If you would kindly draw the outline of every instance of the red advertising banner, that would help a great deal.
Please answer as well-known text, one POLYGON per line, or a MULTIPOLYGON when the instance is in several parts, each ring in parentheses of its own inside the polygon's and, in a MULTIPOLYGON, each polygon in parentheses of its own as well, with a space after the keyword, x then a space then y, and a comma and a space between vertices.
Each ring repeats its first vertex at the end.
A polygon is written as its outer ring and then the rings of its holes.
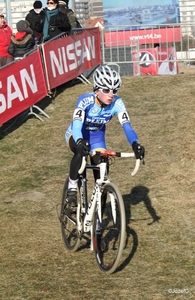
POLYGON ((141 49, 137 52, 136 50, 132 51, 133 61, 133 67, 134 75, 157 75, 155 74, 164 75, 169 74, 171 75, 178 74, 179 70, 178 69, 178 64, 176 60, 176 49, 173 47, 157 47, 155 48, 151 48, 141 49))
POLYGON ((88 29, 74 35, 64 37, 57 40, 52 41, 43 45, 43 52, 45 63, 46 73, 48 84, 48 88, 51 89, 56 87, 77 77, 82 73, 87 70, 101 64, 100 41, 100 37, 99 28, 94 28, 88 29))
POLYGON ((7 67, 0 70, 0 123, 1 125, 45 97, 47 94, 46 84, 43 72, 42 64, 41 59, 40 52, 37 50, 30 55, 26 57, 19 61, 7 66, 7 67))
POLYGON ((158 47, 158 74, 161 75, 169 74, 172 75, 177 74, 179 73, 178 62, 175 60, 177 59, 176 54, 176 49, 173 47, 158 47))
POLYGON ((106 47, 127 46, 131 45, 135 45, 136 43, 143 44, 153 44, 157 43, 157 44, 173 42, 180 42, 182 37, 180 27, 176 27, 172 28, 168 28, 148 29, 133 30, 115 31, 105 32, 105 43, 106 47))
POLYGON ((139 52, 135 51, 132 51, 133 59, 133 67, 134 75, 154 75, 158 74, 157 61, 156 63, 157 57, 157 49, 155 48, 149 48, 147 49, 140 49, 139 52))

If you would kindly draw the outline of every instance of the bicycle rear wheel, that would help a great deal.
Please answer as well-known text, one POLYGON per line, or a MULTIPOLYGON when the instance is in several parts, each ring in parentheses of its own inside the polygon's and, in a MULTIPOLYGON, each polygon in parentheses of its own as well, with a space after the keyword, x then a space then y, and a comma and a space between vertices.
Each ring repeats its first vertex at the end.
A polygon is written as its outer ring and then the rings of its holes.
POLYGON ((107 183, 104 187, 102 194, 102 221, 98 229, 98 222, 99 220, 97 211, 94 217, 93 236, 93 242, 95 258, 100 270, 109 274, 113 273, 116 269, 119 263, 122 253, 124 247, 125 235, 126 224, 125 211, 123 200, 120 192, 116 185, 112 183, 107 183))
POLYGON ((71 210, 66 202, 67 191, 68 187, 68 177, 66 181, 65 181, 62 198, 61 207, 60 217, 61 227, 62 238, 65 246, 69 251, 73 252, 77 251, 78 248, 80 244, 80 238, 78 233, 77 228, 76 211, 71 210))

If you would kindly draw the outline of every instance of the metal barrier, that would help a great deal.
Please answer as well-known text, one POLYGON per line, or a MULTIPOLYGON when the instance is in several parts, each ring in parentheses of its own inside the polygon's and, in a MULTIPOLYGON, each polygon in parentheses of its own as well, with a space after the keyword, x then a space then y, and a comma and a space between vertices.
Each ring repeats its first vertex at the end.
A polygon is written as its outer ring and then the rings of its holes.
MULTIPOLYGON (((133 75, 133 63, 137 63, 138 67, 140 62, 139 55, 137 55, 137 59, 133 58, 132 54, 134 50, 138 53, 142 49, 154 48, 158 46, 167 47, 174 47, 176 51, 176 61, 181 62, 188 66, 194 62, 191 61, 195 60, 195 37, 191 35, 191 32, 189 32, 189 28, 195 27, 193 23, 179 24, 171 24, 161 25, 155 24, 147 24, 148 28, 141 29, 139 28, 133 30, 129 30, 124 29, 124 26, 112 27, 113 26, 106 27, 106 25, 102 31, 101 29, 101 40, 102 62, 103 64, 107 64, 113 66, 117 66, 118 70, 120 70, 121 75, 133 75), (162 41, 162 29, 164 35, 163 44, 162 41)), ((157 59, 156 62, 163 62, 157 59)), ((139 75, 139 69, 138 72, 139 75)))
POLYGON ((41 114, 47 118, 51 118, 36 103, 47 96, 53 99, 57 87, 65 83, 70 82, 70 84, 74 84, 74 80, 78 80, 86 85, 90 85, 91 83, 87 78, 90 76, 96 67, 101 64, 100 45, 100 41, 99 28, 92 28, 84 29, 75 35, 71 35, 66 37, 66 33, 55 37, 55 38, 44 43, 38 44, 22 57, 18 57, 13 62, 1 69, 1 79, 0 83, 2 91, 2 99, 3 103, 1 111, 1 125, 12 119, 16 116, 22 115, 22 119, 27 117, 28 115, 32 115, 41 121, 43 121, 40 115, 41 114), (22 88, 21 94, 12 91, 17 84, 18 90, 22 88), (12 84, 11 78, 14 82, 12 84))
MULTIPOLYGON (((30 106, 28 112, 28 109, 24 111, 22 117, 20 114, 19 118, 22 119, 26 119, 29 115, 33 115, 38 119, 41 121, 43 121, 43 120, 34 110, 34 109, 38 110, 41 114, 48 118, 50 118, 50 116, 46 113, 38 106, 34 104, 35 105, 30 106)), ((18 57, 14 58, 14 61, 13 61, 8 64, 7 64, 1 68, 1 69, 5 68, 10 65, 14 64, 23 59, 37 50, 38 46, 36 47, 35 47, 31 50, 25 53, 22 57, 18 57)), ((15 123, 16 119, 15 120, 12 125, 9 126, 9 129, 15 123)), ((48 95, 49 97, 49 94, 48 95)))

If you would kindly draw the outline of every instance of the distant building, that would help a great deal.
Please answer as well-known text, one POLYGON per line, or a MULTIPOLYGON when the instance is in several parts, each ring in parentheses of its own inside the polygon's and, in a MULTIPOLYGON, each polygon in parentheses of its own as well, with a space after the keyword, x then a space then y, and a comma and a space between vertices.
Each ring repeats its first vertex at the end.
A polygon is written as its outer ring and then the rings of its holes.
POLYGON ((103 18, 96 18, 92 19, 93 18, 86 20, 84 24, 84 27, 88 28, 93 27, 99 27, 101 29, 105 28, 104 27, 104 22, 103 18))
POLYGON ((19 20, 24 19, 29 11, 29 10, 33 8, 33 4, 35 0, 34 1, 30 0, 22 1, 15 0, 10 1, 11 9, 11 20, 8 19, 8 15, 6 11, 6 0, 3 1, 5 2, 0 2, 0 13, 3 13, 9 26, 10 24, 14 33, 15 31, 16 33, 16 24, 19 20))
POLYGON ((182 31, 182 35, 190 35, 195 36, 195 0, 180 0, 179 3, 179 7, 180 19, 182 31))
POLYGON ((89 19, 89 0, 72 0, 72 8, 74 11, 76 15, 78 20, 82 26, 84 26, 85 20, 89 19))
POLYGON ((82 26, 84 26, 86 20, 90 19, 99 18, 103 18, 103 4, 102 0, 72 0, 72 8, 74 11, 78 19, 82 26))
POLYGON ((93 17, 98 18, 103 18, 103 1, 101 0, 89 0, 89 15, 91 19, 93 17))

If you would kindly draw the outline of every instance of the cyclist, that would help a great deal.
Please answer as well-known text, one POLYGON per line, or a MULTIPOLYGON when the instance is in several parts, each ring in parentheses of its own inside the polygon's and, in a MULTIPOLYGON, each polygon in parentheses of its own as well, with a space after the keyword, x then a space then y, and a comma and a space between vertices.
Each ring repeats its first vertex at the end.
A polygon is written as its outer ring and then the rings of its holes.
MULTIPOLYGON (((73 119, 65 134, 65 138, 67 143, 74 155, 70 164, 69 181, 68 185, 67 198, 66 200, 72 208, 77 207, 77 193, 78 171, 81 165, 82 157, 87 155, 90 151, 99 150, 105 150, 106 148, 105 136, 106 124, 111 120, 114 115, 118 115, 119 121, 123 129, 128 141, 132 147, 136 157, 143 160, 145 151, 143 146, 139 145, 138 137, 131 125, 129 116, 122 99, 116 95, 122 83, 121 78, 118 72, 106 65, 97 67, 93 74, 93 92, 81 95, 78 99, 73 115, 73 119)), ((100 162, 100 158, 97 154, 91 157, 91 163, 96 165, 100 162)), ((96 170, 94 173, 95 181, 99 175, 96 170)))

